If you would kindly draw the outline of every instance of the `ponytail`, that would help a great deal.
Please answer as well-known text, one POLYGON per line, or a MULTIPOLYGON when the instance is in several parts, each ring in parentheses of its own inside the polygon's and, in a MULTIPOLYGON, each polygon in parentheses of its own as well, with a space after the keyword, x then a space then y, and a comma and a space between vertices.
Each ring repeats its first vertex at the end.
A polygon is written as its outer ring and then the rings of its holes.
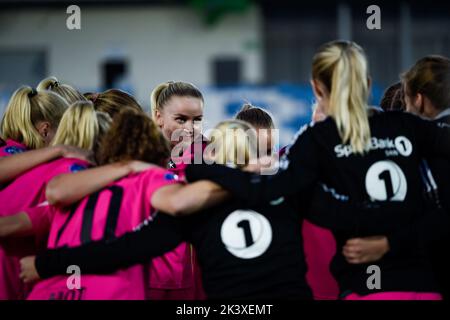
POLYGON ((11 139, 24 144, 31 149, 40 148, 45 146, 45 141, 36 128, 37 124, 42 121, 47 121, 51 124, 52 128, 56 128, 64 112, 68 106, 66 101, 58 95, 52 92, 39 92, 28 86, 24 86, 16 90, 11 97, 2 120, 1 127, 1 135, 3 139, 11 139))
POLYGON ((329 114, 334 120, 343 143, 349 143, 355 153, 363 154, 365 151, 370 141, 371 135, 368 116, 368 104, 369 92, 367 62, 363 50, 356 44, 352 42, 335 41, 324 45, 315 55, 313 61, 313 78, 321 81, 330 93, 329 114))

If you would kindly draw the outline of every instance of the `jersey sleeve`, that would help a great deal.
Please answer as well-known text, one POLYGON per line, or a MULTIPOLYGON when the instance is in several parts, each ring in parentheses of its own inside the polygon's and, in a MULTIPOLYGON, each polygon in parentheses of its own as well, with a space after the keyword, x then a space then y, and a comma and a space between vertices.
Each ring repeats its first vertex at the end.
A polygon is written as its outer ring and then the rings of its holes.
POLYGON ((144 263, 153 258, 161 255, 172 250, 183 241, 180 222, 175 218, 165 214, 159 213, 152 221, 148 221, 144 223, 143 227, 136 231, 127 233, 120 237, 110 240, 94 241, 79 247, 67 248, 60 248, 46 251, 36 257, 36 268, 41 278, 48 278, 57 275, 66 274, 67 267, 71 265, 78 265, 84 274, 104 274, 111 273, 121 268, 129 267, 135 264, 144 263))
POLYGON ((229 191, 235 196, 250 205, 257 205, 262 201, 266 202, 278 199, 283 196, 289 196, 297 194, 302 190, 311 187, 317 181, 319 172, 318 165, 319 153, 317 143, 314 141, 311 130, 313 128, 308 128, 298 136, 295 143, 286 151, 285 155, 281 158, 278 173, 271 175, 259 175, 239 170, 216 164, 211 165, 205 164, 188 165, 186 169, 186 177, 188 181, 206 180, 210 180, 220 185, 225 189, 229 191))
POLYGON ((166 186, 179 183, 183 183, 182 182, 177 174, 173 172, 163 169, 158 168, 154 169, 150 169, 148 173, 145 180, 146 186, 146 192, 149 199, 153 193, 160 188, 166 186))
POLYGON ((450 160, 450 125, 423 119, 417 116, 410 114, 404 114, 412 122, 416 136, 416 140, 420 149, 422 157, 433 157, 440 156, 450 160))

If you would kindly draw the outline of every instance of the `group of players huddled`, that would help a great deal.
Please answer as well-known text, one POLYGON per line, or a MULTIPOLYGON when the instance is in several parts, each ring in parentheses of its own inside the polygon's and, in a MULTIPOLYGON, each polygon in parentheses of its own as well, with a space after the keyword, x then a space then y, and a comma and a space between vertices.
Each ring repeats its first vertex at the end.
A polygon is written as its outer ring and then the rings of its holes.
POLYGON ((36 89, 23 85, 12 94, 2 119, 0 132, 0 299, 123 300, 285 299, 404 300, 440 300, 449 298, 450 274, 446 268, 450 234, 450 59, 432 54, 419 60, 401 75, 401 81, 387 89, 379 107, 369 106, 371 80, 364 50, 354 42, 335 41, 323 44, 313 56, 311 82, 316 102, 311 124, 301 128, 291 144, 275 151, 273 132, 275 127, 269 112, 246 103, 234 118, 220 122, 207 138, 202 133, 204 98, 199 89, 187 82, 171 81, 160 84, 151 93, 151 115, 147 114, 132 95, 117 89, 81 94, 78 90, 51 77, 43 80, 36 89))

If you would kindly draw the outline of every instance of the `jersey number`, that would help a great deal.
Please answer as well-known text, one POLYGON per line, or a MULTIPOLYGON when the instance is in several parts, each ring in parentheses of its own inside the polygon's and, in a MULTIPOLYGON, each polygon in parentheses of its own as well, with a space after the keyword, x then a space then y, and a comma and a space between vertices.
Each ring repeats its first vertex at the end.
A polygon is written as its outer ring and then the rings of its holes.
MULTIPOLYGON (((93 240, 91 238, 95 209, 101 192, 108 190, 112 193, 109 202, 105 227, 103 235, 103 240, 107 240, 115 238, 115 232, 117 225, 122 201, 123 195, 123 188, 119 186, 111 186, 94 193, 89 196, 83 212, 82 223, 80 237, 81 244, 85 244, 93 240)), ((57 234, 56 243, 57 244, 67 226, 74 215, 78 208, 78 204, 73 207, 67 219, 57 234)))
POLYGON ((367 172, 365 180, 366 190, 368 194, 373 200, 380 201, 402 201, 405 199, 407 191, 407 183, 406 178, 401 168, 393 161, 379 161, 372 165, 367 172))

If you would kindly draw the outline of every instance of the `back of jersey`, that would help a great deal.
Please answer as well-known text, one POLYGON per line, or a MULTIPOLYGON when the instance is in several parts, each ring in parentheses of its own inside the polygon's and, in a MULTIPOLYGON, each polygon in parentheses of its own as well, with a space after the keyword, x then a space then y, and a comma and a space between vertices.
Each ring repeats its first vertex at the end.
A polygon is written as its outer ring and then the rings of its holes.
MULTIPOLYGON (((67 209, 58 209, 54 216, 49 238, 48 248, 54 248, 66 246, 72 247, 81 245, 95 240, 116 238, 125 233, 131 231, 152 214, 150 200, 154 191, 162 186, 176 182, 172 174, 162 169, 150 169, 141 173, 128 176, 85 198, 71 208, 67 209)), ((112 299, 116 300, 145 299, 144 280, 145 273, 143 265, 137 265, 126 269, 119 270, 112 274, 99 276, 93 275, 83 275, 83 270, 79 270, 81 274, 79 286, 75 288, 69 286, 70 276, 76 269, 70 271, 69 277, 59 276, 44 280, 37 284, 28 299, 66 299, 83 300, 112 299)))
POLYGON ((186 218, 186 236, 196 249, 202 270, 203 284, 206 293, 209 299, 266 299, 275 298, 282 299, 286 298, 311 299, 311 293, 305 279, 306 267, 303 253, 301 231, 298 212, 282 198, 276 201, 253 207, 247 207, 237 200, 230 200, 223 204, 186 218))
POLYGON ((355 153, 350 145, 342 144, 334 121, 330 118, 313 129, 313 138, 321 145, 318 149, 321 172, 318 178, 343 199, 347 198, 350 203, 389 202, 411 208, 411 211, 403 210, 396 216, 383 217, 382 219, 374 219, 370 225, 359 225, 359 230, 355 230, 352 236, 377 235, 392 231, 410 221, 415 217, 414 213, 423 205, 422 185, 419 168, 421 159, 421 152, 416 135, 421 132, 414 132, 414 127, 410 122, 408 116, 400 112, 377 113, 370 117, 371 138, 369 147, 364 155, 355 153))
MULTIPOLYGON (((400 209, 393 214, 385 210, 380 210, 370 218, 357 212, 354 213, 352 227, 347 230, 333 231, 338 247, 337 253, 333 261, 332 270, 340 283, 341 290, 351 288, 361 294, 371 293, 366 284, 368 276, 366 270, 368 265, 349 265, 343 257, 341 248, 349 238, 391 234, 406 227, 419 216, 424 208, 425 202, 420 172, 420 164, 424 151, 422 132, 417 132, 417 127, 411 115, 399 112, 378 113, 370 116, 371 139, 365 155, 356 154, 350 145, 342 144, 334 121, 330 117, 311 131, 311 137, 319 146, 316 150, 320 168, 318 180, 325 183, 335 197, 353 204, 359 204, 379 202, 386 206, 395 206, 400 209)), ((412 291, 428 290, 433 293, 434 283, 427 260, 422 253, 416 252, 401 256, 388 254, 375 263, 382 271, 385 280, 383 290, 412 291), (420 280, 411 285, 412 278, 420 280)))

